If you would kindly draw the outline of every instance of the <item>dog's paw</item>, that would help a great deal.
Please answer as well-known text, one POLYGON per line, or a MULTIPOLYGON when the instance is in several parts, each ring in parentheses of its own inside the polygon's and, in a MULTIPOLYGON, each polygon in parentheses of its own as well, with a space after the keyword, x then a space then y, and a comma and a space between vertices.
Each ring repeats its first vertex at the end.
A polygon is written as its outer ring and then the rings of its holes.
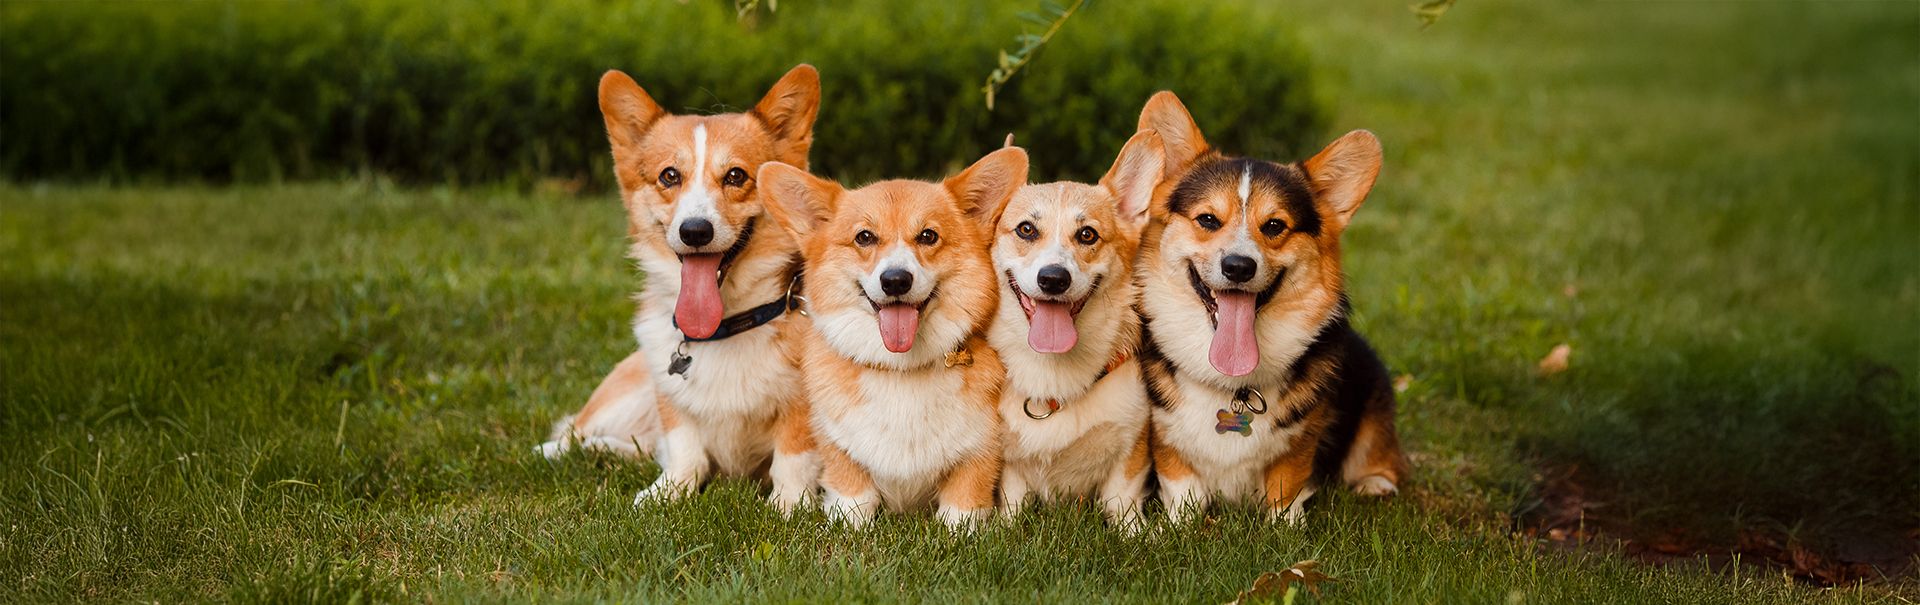
POLYGON ((687 495, 693 491, 690 485, 682 482, 675 481, 663 476, 655 481, 651 486, 638 492, 634 499, 634 506, 639 507, 654 503, 660 503, 671 502, 687 495))
POLYGON ((557 460, 563 457, 569 451, 568 442, 561 440, 555 440, 543 443, 532 448, 534 452, 549 460, 557 460))
POLYGON ((1376 474, 1363 477, 1353 482, 1351 486, 1354 492, 1364 496, 1380 497, 1396 495, 1398 487, 1390 480, 1384 476, 1376 474))
POLYGON ((1269 519, 1281 521, 1290 526, 1297 527, 1303 525, 1305 517, 1305 505, 1316 492, 1316 488, 1310 485, 1301 490, 1294 498, 1291 503, 1283 508, 1278 506, 1269 510, 1269 519))
POLYGON ((791 518, 795 512, 805 508, 809 500, 804 494, 785 494, 776 492, 768 496, 768 503, 774 508, 780 512, 783 517, 791 518))
POLYGON ((822 504, 825 512, 830 522, 844 524, 853 529, 862 529, 870 523, 877 512, 879 503, 877 495, 862 497, 844 497, 829 490, 822 504))
POLYGON ((954 531, 970 533, 993 517, 993 508, 964 509, 943 505, 936 511, 936 517, 954 531))
POLYGON ((1128 536, 1138 536, 1146 526, 1146 520, 1139 503, 1123 507, 1110 507, 1104 512, 1109 523, 1116 531, 1128 536))

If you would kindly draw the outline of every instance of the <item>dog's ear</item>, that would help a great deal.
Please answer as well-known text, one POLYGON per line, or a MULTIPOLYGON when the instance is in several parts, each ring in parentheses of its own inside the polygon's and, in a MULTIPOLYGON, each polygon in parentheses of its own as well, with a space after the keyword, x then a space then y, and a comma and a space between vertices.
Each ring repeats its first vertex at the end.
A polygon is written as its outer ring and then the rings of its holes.
POLYGON ((1029 167, 1028 156, 1024 148, 1007 146, 990 153, 960 173, 946 179, 944 185, 958 202, 962 211, 981 224, 989 224, 1019 188, 1026 183, 1029 167))
POLYGON ((764 124, 775 137, 774 158, 804 169, 807 167, 813 127, 820 103, 821 95, 819 73, 809 64, 799 64, 782 77, 753 109, 752 114, 764 124))
POLYGON ((641 186, 638 175, 626 169, 637 156, 642 138, 653 123, 668 114, 628 75, 618 70, 608 70, 599 82, 598 98, 615 162, 616 174, 624 191, 641 186))
POLYGON ((1374 185, 1381 167, 1383 154, 1381 144, 1374 134, 1365 130, 1355 130, 1334 141, 1323 150, 1300 164, 1308 176, 1315 202, 1323 216, 1335 231, 1343 230, 1374 185))
POLYGON ((1151 130, 1156 132, 1161 138, 1165 158, 1163 172, 1164 178, 1171 179, 1192 162, 1211 149, 1187 109, 1172 91, 1162 91, 1152 96, 1144 107, 1140 117, 1137 129, 1141 131, 1151 130))
POLYGON ((1127 227, 1137 229, 1145 223, 1154 192, 1162 178, 1165 163, 1163 145, 1156 131, 1139 131, 1125 144, 1114 164, 1100 182, 1116 198, 1118 215, 1127 227))
POLYGON ((758 170, 758 183, 766 210, 797 240, 805 240, 814 229, 829 219, 835 202, 842 191, 841 187, 833 181, 816 177, 797 167, 776 161, 762 164, 758 170))

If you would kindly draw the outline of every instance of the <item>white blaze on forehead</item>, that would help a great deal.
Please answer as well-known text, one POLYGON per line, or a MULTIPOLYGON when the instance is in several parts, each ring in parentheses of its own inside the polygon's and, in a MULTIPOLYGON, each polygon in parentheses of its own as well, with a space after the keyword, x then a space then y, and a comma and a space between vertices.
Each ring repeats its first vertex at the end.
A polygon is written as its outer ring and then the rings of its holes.
POLYGON ((703 123, 695 126, 693 134, 694 142, 695 166, 693 177, 697 187, 704 183, 705 167, 707 152, 707 132, 703 123))
POLYGON ((1237 192, 1240 199, 1243 211, 1249 207, 1250 203, 1250 191, 1251 187, 1250 176, 1251 165, 1243 167, 1243 171, 1238 184, 1237 192))
POLYGON ((705 168, 707 156, 707 132, 703 124, 693 127, 693 165, 691 170, 682 172, 680 184, 688 189, 677 201, 668 231, 670 242, 679 243, 678 226, 690 219, 707 219, 715 224, 715 243, 727 237, 726 228, 718 219, 717 201, 706 185, 705 168))

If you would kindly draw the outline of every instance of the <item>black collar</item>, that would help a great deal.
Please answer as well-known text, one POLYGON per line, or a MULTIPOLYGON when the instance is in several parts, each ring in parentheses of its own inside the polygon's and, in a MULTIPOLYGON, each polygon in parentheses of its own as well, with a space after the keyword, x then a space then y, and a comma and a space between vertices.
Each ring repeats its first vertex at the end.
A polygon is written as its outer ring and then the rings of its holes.
MULTIPOLYGON (((687 336, 683 333, 683 342, 704 342, 722 340, 769 323, 791 309, 797 309, 801 298, 802 273, 796 270, 787 290, 780 298, 723 319, 714 333, 708 337, 698 338, 687 336)), ((673 324, 679 330, 676 319, 673 324)))

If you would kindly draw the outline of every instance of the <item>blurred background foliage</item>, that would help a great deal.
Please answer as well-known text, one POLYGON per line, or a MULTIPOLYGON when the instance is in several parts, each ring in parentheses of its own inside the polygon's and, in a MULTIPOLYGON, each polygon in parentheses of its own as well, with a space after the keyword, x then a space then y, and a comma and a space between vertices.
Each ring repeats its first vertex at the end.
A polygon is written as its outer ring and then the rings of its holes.
POLYGON ((660 103, 677 112, 710 113, 748 108, 785 69, 808 62, 823 71, 824 100, 813 155, 814 171, 850 182, 892 176, 936 177, 998 146, 1009 132, 1035 153, 1034 179, 1098 178, 1133 128, 1141 104, 1156 89, 1177 89, 1218 145, 1267 157, 1292 157, 1318 144, 1320 121, 1303 49, 1288 32, 1286 9, 1251 0, 1206 3, 1160 0, 1091 3, 985 108, 980 87, 1001 48, 1022 31, 1029 0, 975 2, 791 1, 742 21, 731 0, 649 1, 560 0, 471 3, 352 0, 341 2, 0 3, 0 130, 0 170, 11 179, 135 181, 270 181, 374 174, 414 183, 534 182, 559 178, 594 191, 611 188, 605 138, 595 99, 596 79, 608 68, 630 72, 660 103))

